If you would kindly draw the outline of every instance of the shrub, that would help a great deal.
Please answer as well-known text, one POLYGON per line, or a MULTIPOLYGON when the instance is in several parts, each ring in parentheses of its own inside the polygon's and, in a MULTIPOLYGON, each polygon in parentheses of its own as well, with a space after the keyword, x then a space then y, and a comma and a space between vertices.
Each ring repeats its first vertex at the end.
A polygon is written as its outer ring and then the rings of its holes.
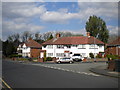
POLYGON ((89 53, 89 55, 91 58, 95 58, 94 57, 93 53, 89 53))
POLYGON ((102 58, 102 55, 101 54, 97 54, 96 58, 102 58))
POLYGON ((46 60, 47 61, 52 61, 52 58, 51 57, 47 57, 46 60))
POLYGON ((44 52, 44 56, 43 60, 46 61, 46 52, 44 52))
POLYGON ((29 62, 30 61, 34 60, 32 58, 28 58, 29 62))
POLYGON ((9 56, 9 58, 18 57, 22 57, 22 55, 14 54, 13 54, 9 56))
POLYGON ((117 55, 107 55, 107 58, 110 59, 115 60, 113 59, 118 59, 120 57, 117 55))

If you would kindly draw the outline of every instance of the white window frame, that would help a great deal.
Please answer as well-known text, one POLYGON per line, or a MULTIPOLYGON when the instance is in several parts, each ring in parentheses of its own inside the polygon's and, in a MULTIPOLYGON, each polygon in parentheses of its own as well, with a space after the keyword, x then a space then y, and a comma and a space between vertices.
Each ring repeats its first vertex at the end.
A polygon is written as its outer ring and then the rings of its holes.
POLYGON ((53 49, 53 45, 47 45, 48 50, 49 49, 53 49))
POLYGON ((64 53, 56 53, 56 56, 59 57, 64 57, 64 53))
POLYGON ((53 56, 53 53, 47 53, 48 58, 49 57, 53 56))
POLYGON ((64 49, 64 45, 57 45, 57 49, 64 49))
POLYGON ((86 48, 85 44, 80 44, 79 46, 78 44, 78 49, 85 49, 86 48))

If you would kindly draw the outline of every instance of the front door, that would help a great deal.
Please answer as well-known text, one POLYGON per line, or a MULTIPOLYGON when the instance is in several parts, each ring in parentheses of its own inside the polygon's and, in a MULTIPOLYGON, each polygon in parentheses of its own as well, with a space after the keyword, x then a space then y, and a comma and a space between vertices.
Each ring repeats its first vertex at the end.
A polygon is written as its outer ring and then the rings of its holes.
POLYGON ((44 56, 44 52, 41 52, 40 54, 40 58, 43 58, 44 56))

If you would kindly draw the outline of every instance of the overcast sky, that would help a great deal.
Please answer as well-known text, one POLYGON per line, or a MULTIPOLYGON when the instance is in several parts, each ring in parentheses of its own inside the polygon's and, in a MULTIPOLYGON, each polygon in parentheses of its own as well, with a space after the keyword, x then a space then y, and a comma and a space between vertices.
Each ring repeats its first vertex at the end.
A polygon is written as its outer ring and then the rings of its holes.
POLYGON ((33 33, 38 32, 42 33, 50 31, 70 31, 74 33, 78 33, 86 35, 85 34, 85 24, 88 19, 90 15, 95 15, 101 18, 105 21, 110 32, 110 34, 117 34, 118 32, 118 3, 116 2, 2 2, 2 36, 3 34, 2 39, 4 40, 10 35, 14 34, 15 33, 22 33, 25 31, 29 31, 33 33))

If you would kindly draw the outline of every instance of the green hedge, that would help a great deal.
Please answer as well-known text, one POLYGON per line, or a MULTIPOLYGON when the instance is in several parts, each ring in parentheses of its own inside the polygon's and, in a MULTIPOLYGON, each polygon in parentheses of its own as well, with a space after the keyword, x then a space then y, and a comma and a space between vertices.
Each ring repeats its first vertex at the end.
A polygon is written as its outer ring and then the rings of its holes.
POLYGON ((53 58, 52 57, 48 57, 47 56, 46 61, 52 61, 53 58))
POLYGON ((112 60, 117 59, 119 59, 119 56, 117 55, 107 55, 107 58, 110 59, 111 57, 112 60))
POLYGON ((92 58, 94 58, 94 54, 93 53, 89 53, 89 56, 92 58))
POLYGON ((14 54, 10 55, 9 54, 9 58, 18 57, 22 57, 22 55, 14 54))

